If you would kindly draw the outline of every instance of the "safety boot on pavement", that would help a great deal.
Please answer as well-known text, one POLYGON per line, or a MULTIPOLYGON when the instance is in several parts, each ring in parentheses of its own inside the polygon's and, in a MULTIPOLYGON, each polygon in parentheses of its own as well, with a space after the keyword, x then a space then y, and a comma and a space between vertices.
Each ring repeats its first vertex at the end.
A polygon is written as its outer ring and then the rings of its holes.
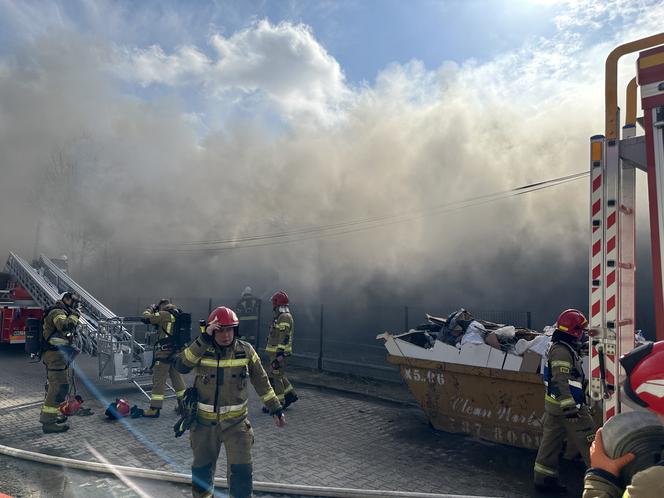
POLYGON ((61 424, 55 423, 51 424, 43 424, 42 429, 45 434, 52 433, 60 433, 65 432, 69 429, 69 425, 64 423, 61 424))
POLYGON ((151 407, 143 411, 143 417, 152 418, 159 418, 160 414, 160 409, 158 408, 153 408, 151 407))
POLYGON ((543 493, 556 494, 563 494, 568 492, 567 486, 562 484, 555 478, 545 478, 543 481, 535 484, 535 489, 539 492, 543 493))

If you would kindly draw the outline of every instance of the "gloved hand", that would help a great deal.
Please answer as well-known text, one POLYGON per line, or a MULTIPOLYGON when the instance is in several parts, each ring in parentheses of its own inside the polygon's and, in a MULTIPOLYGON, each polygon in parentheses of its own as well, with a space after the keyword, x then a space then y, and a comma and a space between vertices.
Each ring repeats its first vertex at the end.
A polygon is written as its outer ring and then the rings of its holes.
POLYGON ((221 327, 218 323, 214 323, 209 325, 208 325, 206 329, 206 334, 212 337, 213 337, 216 331, 222 328, 221 327))
POLYGON ((272 370, 278 370, 282 367, 281 366, 280 362, 276 359, 272 361, 270 367, 271 365, 272 370))
POLYGON ((616 459, 612 459, 607 455, 603 444, 602 435, 602 430, 600 427, 596 433, 595 438, 590 448, 590 462, 592 468, 598 468, 610 473, 617 477, 619 477, 622 468, 635 459, 635 455, 632 453, 628 453, 616 459))

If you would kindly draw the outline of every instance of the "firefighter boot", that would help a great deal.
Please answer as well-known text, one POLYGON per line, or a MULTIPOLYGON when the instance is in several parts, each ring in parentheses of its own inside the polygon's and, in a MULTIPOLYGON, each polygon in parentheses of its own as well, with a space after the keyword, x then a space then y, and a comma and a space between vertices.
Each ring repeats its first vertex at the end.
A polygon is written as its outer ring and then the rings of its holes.
POLYGON ((546 477, 540 482, 535 484, 535 487, 538 492, 547 493, 562 494, 567 493, 567 487, 559 482, 556 478, 550 477, 546 477))
POLYGON ((143 417, 152 418, 159 418, 160 414, 160 408, 155 408, 151 407, 143 411, 143 417))
POLYGON ((45 434, 52 433, 60 433, 65 432, 69 429, 69 425, 68 425, 64 423, 60 424, 56 423, 53 423, 49 424, 44 424, 42 425, 42 429, 45 434))
POLYGON ((61 424, 65 423, 68 419, 68 417, 62 414, 58 416, 55 422, 57 424, 61 424))

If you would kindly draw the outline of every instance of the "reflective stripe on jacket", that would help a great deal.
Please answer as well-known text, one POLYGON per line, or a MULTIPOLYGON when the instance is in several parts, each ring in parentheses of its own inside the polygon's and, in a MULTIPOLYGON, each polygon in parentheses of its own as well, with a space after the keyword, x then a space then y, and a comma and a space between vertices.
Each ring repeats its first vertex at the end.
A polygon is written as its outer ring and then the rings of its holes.
POLYGON ((249 343, 236 339, 230 346, 222 348, 213 343, 213 339, 205 339, 199 337, 178 355, 175 368, 182 373, 186 373, 196 368, 195 386, 198 392, 198 417, 204 420, 218 420, 222 427, 233 425, 246 417, 248 413, 247 402, 248 398, 247 381, 251 382, 263 402, 271 413, 277 412, 281 405, 260 362, 258 355, 249 343))
POLYGON ((292 353, 292 343, 294 328, 293 316, 287 312, 279 315, 271 326, 266 348, 266 352, 290 354, 292 353))

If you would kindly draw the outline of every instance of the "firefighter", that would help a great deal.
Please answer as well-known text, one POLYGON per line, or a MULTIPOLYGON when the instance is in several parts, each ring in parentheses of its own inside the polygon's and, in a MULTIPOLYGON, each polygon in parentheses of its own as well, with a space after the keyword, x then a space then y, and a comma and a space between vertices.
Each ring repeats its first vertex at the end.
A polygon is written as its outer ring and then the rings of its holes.
POLYGON ((40 416, 42 427, 44 433, 59 433, 67 431, 69 427, 66 423, 67 417, 60 414, 59 405, 64 402, 69 392, 69 367, 77 351, 73 346, 74 335, 79 321, 80 311, 80 298, 77 294, 65 291, 54 305, 45 310, 42 334, 42 359, 47 371, 47 390, 40 416))
POLYGON ((286 376, 286 358, 292 354, 292 343, 294 327, 293 318, 289 310, 289 299, 285 291, 278 291, 271 298, 273 310, 273 318, 265 350, 268 354, 269 361, 268 370, 270 374, 270 381, 279 400, 285 408, 299 399, 286 376))
POLYGON ((247 286, 242 293, 240 299, 237 303, 235 309, 241 323, 242 339, 245 339, 253 345, 257 347, 257 336, 261 304, 261 300, 253 296, 251 287, 247 286))
POLYGON ((166 381, 169 376, 176 394, 177 400, 176 411, 180 412, 182 399, 185 391, 185 385, 182 376, 174 367, 175 356, 177 352, 173 334, 173 325, 180 310, 167 299, 161 299, 158 304, 149 306, 143 313, 144 321, 156 326, 158 330, 154 356, 152 386, 150 405, 148 409, 143 410, 143 417, 158 418, 163 404, 166 381))
POLYGON ((227 474, 230 496, 234 498, 251 497, 253 485, 251 449, 255 435, 248 420, 248 396, 247 381, 249 380, 279 427, 285 426, 285 418, 281 406, 256 353, 251 345, 237 338, 239 321, 234 311, 224 306, 216 308, 210 315, 205 331, 177 357, 176 366, 179 372, 186 373, 197 367, 194 385, 198 400, 195 419, 191 427, 190 440, 193 452, 192 473, 192 489, 194 497, 212 497, 214 492, 213 482, 217 460, 223 442, 227 459, 227 474))
POLYGON ((574 444, 580 452, 585 464, 589 466, 589 449, 595 435, 595 426, 585 402, 584 385, 585 380, 580 357, 578 352, 581 347, 588 322, 583 313, 574 309, 569 309, 562 312, 558 319, 546 357, 547 362, 544 373, 544 380, 546 388, 542 438, 534 466, 534 483, 538 490, 565 493, 567 488, 558 481, 558 462, 566 436, 569 444, 574 444))
MULTIPOLYGON (((621 497, 642 498, 660 498, 664 492, 664 450, 660 457, 660 461, 634 475, 630 483, 625 487, 620 478, 621 469, 635 458, 634 453, 628 453, 616 459, 612 459, 606 454, 602 439, 602 431, 600 427, 590 450, 591 467, 585 474, 583 498, 617 498, 621 497)), ((624 392, 635 403, 654 412, 664 425, 664 341, 642 345, 623 356, 620 361, 627 374, 624 386, 624 392)))

